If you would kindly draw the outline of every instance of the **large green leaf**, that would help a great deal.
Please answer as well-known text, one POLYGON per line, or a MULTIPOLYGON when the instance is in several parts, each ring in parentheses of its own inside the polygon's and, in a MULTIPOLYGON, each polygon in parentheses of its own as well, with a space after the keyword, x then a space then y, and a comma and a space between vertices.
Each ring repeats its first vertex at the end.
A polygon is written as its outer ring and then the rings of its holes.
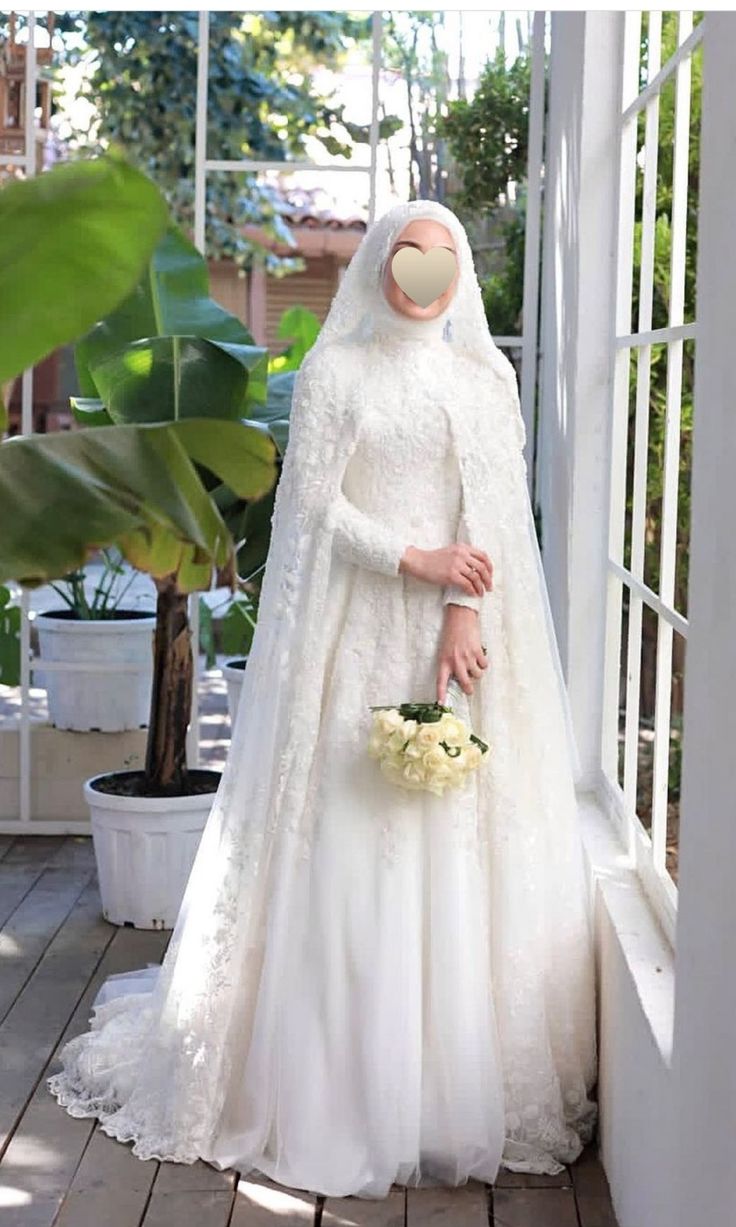
POLYGON ((75 420, 83 427, 91 426, 112 425, 112 420, 102 401, 98 398, 70 397, 70 405, 75 420))
POLYGON ((278 325, 277 334, 280 339, 292 340, 288 349, 271 362, 271 370, 280 372, 294 371, 299 368, 304 357, 314 344, 321 329, 320 319, 315 313, 302 305, 294 305, 283 312, 278 325))
POLYGON ((31 587, 62 576, 82 564, 91 550, 115 543, 134 566, 157 577, 175 573, 182 592, 210 587, 213 566, 233 572, 234 548, 228 529, 197 473, 195 463, 206 467, 243 499, 258 500, 271 490, 276 474, 276 447, 266 431, 247 423, 191 419, 170 424, 81 429, 69 432, 13 438, 0 445, 0 521, 4 526, 0 548, 0 582, 12 578, 31 587), (63 507, 64 515, 49 516, 48 507, 63 507))
POLYGON ((138 285, 121 305, 93 327, 77 346, 75 356, 82 395, 91 398, 101 396, 115 417, 109 398, 111 388, 121 379, 126 383, 125 410, 116 420, 149 421, 153 400, 158 399, 160 422, 184 415, 171 410, 186 403, 190 412, 219 416, 220 385, 222 381, 224 403, 230 405, 237 388, 237 414, 226 409, 221 416, 242 416, 247 401, 266 400, 267 350, 256 345, 250 333, 238 318, 222 308, 209 296, 207 261, 175 226, 170 226, 156 247, 138 285), (206 399, 202 401, 203 360, 214 365, 206 383, 206 399), (192 345, 207 342, 207 351, 200 350, 197 361, 193 360, 192 345), (143 387, 144 377, 158 386, 155 395, 143 387), (182 359, 185 341, 191 361, 182 359), (141 396, 140 409, 136 404, 136 394, 141 396), (138 373, 131 382, 132 370, 138 373))
POLYGON ((296 372, 290 369, 282 373, 272 374, 269 378, 266 404, 249 405, 248 418, 267 424, 283 455, 288 437, 290 416, 296 372))
MULTIPOLYGON (((119 424, 174 421, 181 418, 206 416, 234 420, 244 416, 246 391, 248 387, 247 355, 231 356, 209 340, 186 336, 168 336, 136 341, 93 365, 92 370, 100 398, 113 422, 119 424)), ((254 361, 261 361, 257 353, 254 361)))
POLYGON ((167 207, 154 183, 115 155, 64 164, 28 180, 12 182, 0 190, 0 385, 59 346, 84 334, 99 318, 112 310, 137 282, 166 224, 167 207))

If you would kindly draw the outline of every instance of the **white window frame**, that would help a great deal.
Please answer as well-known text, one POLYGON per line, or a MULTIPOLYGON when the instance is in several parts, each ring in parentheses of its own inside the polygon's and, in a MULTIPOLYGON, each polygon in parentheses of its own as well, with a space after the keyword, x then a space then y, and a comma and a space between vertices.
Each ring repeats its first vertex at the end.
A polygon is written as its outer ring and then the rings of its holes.
POLYGON ((665 867, 673 636, 675 630, 687 641, 688 621, 674 607, 683 341, 697 338, 697 322, 684 323, 685 254, 692 53, 702 40, 702 21, 694 30, 692 12, 679 12, 677 49, 665 64, 661 65, 661 11, 649 11, 649 56, 647 85, 639 91, 641 11, 625 12, 619 140, 619 186, 616 231, 617 263, 611 421, 611 470, 602 738, 601 744, 602 796, 666 934, 674 946, 678 889, 665 867), (651 346, 667 344, 666 424, 660 558, 660 591, 656 594, 643 580, 651 346), (667 327, 652 329, 654 242, 660 93, 662 86, 675 75, 675 110, 669 317, 667 327), (644 604, 658 617, 651 835, 636 813, 642 626, 644 604), (636 332, 630 333, 637 146, 637 119, 643 109, 646 114, 639 308, 636 332), (634 349, 639 353, 636 384, 633 491, 630 566, 624 567, 625 517, 630 361, 634 349), (623 789, 618 782, 619 699, 622 637, 622 597, 624 585, 629 589, 623 789))

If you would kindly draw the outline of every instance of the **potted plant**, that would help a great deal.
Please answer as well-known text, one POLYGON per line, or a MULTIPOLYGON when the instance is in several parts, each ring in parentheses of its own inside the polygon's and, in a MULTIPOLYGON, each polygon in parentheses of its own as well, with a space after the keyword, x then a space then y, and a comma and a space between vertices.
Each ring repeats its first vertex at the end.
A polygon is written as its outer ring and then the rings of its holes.
POLYGON ((200 600, 200 646, 205 654, 207 668, 213 668, 216 663, 216 652, 218 644, 226 657, 221 666, 221 673, 226 683, 228 711, 231 727, 234 723, 241 692, 249 652, 257 617, 257 599, 248 590, 231 598, 230 596, 212 608, 204 601, 200 600), (225 606, 224 616, 217 620, 217 613, 225 606))
MULTIPOLYGON (((105 916, 114 923, 146 928, 172 928, 220 773, 188 767, 185 753, 194 676, 187 608, 190 594, 210 588, 214 574, 219 585, 237 586, 236 548, 220 505, 242 526, 272 491, 277 473, 277 448, 266 426, 245 417, 254 402, 266 405, 264 416, 276 416, 266 403, 265 351, 255 346, 243 325, 209 299, 206 265, 193 246, 171 226, 156 245, 132 293, 88 332, 75 351, 83 395, 74 407, 82 429, 57 434, 12 438, 0 444, 0 517, 8 528, 0 555, 0 577, 33 586, 67 575, 102 545, 116 545, 129 563, 153 578, 157 595, 152 688, 145 765, 142 771, 122 771, 93 776, 85 782, 105 916), (56 507, 53 519, 42 514, 48 505, 56 507)), ((5 368, 0 345, 0 382, 14 372, 5 368)), ((20 184, 32 202, 36 184, 20 184)), ((46 314, 38 307, 34 320, 42 325, 46 314)), ((53 233, 53 211, 43 219, 53 233)), ((0 232, 2 228, 4 193, 0 193, 0 232)))
POLYGON ((51 585, 65 603, 61 608, 38 612, 35 619, 40 659, 64 662, 68 669, 46 671, 34 667, 36 683, 46 688, 50 721, 58 728, 70 730, 115 732, 144 727, 148 720, 153 669, 152 647, 156 617, 153 611, 126 607, 122 602, 137 572, 131 571, 126 582, 122 582, 125 572, 121 552, 110 547, 101 549, 102 568, 99 578, 90 594, 84 567, 78 568, 51 585), (90 667, 92 662, 104 663, 105 669, 90 667))

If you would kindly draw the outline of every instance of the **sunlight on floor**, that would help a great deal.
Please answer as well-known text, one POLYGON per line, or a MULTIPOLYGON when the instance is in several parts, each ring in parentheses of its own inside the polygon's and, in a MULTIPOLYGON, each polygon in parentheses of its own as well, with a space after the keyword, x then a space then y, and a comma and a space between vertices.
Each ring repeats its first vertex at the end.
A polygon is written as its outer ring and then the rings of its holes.
POLYGON ((0 1209, 8 1209, 28 1205, 32 1202, 32 1197, 30 1193, 7 1185, 2 1185, 0 1188, 0 1209))
POLYGON ((242 1179, 238 1186, 238 1197, 244 1197, 253 1204, 276 1215, 289 1215, 292 1223, 296 1213, 303 1212, 305 1221, 312 1221, 315 1211, 314 1201, 309 1194, 294 1192, 268 1185, 248 1179, 242 1179))

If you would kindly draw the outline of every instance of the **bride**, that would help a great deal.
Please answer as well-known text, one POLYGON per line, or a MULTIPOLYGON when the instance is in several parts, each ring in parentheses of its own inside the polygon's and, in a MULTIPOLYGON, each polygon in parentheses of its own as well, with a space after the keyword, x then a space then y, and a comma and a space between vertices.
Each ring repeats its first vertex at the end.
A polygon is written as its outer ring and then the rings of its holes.
POLYGON ((108 977, 94 1001, 90 1030, 68 1041, 47 1086, 72 1116, 97 1116, 105 1134, 133 1144, 137 1157, 259 1171, 286 1185, 334 1196, 385 1197, 393 1183, 458 1185, 472 1178, 493 1182, 501 1165, 515 1171, 558 1173, 593 1135, 598 1105, 589 1096, 596 1078, 594 955, 575 794, 576 751, 526 483, 525 438, 513 368, 490 338, 466 233, 453 212, 434 202, 416 201, 391 209, 370 227, 345 274, 320 335, 298 373, 257 622, 227 761, 163 963, 108 977), (446 699, 453 677, 473 728, 491 746, 487 759, 464 789, 435 794, 397 789, 367 754, 372 705, 446 699), (430 305, 420 307, 395 281, 394 255, 405 250, 419 274, 432 248, 450 249, 455 273, 430 305))

